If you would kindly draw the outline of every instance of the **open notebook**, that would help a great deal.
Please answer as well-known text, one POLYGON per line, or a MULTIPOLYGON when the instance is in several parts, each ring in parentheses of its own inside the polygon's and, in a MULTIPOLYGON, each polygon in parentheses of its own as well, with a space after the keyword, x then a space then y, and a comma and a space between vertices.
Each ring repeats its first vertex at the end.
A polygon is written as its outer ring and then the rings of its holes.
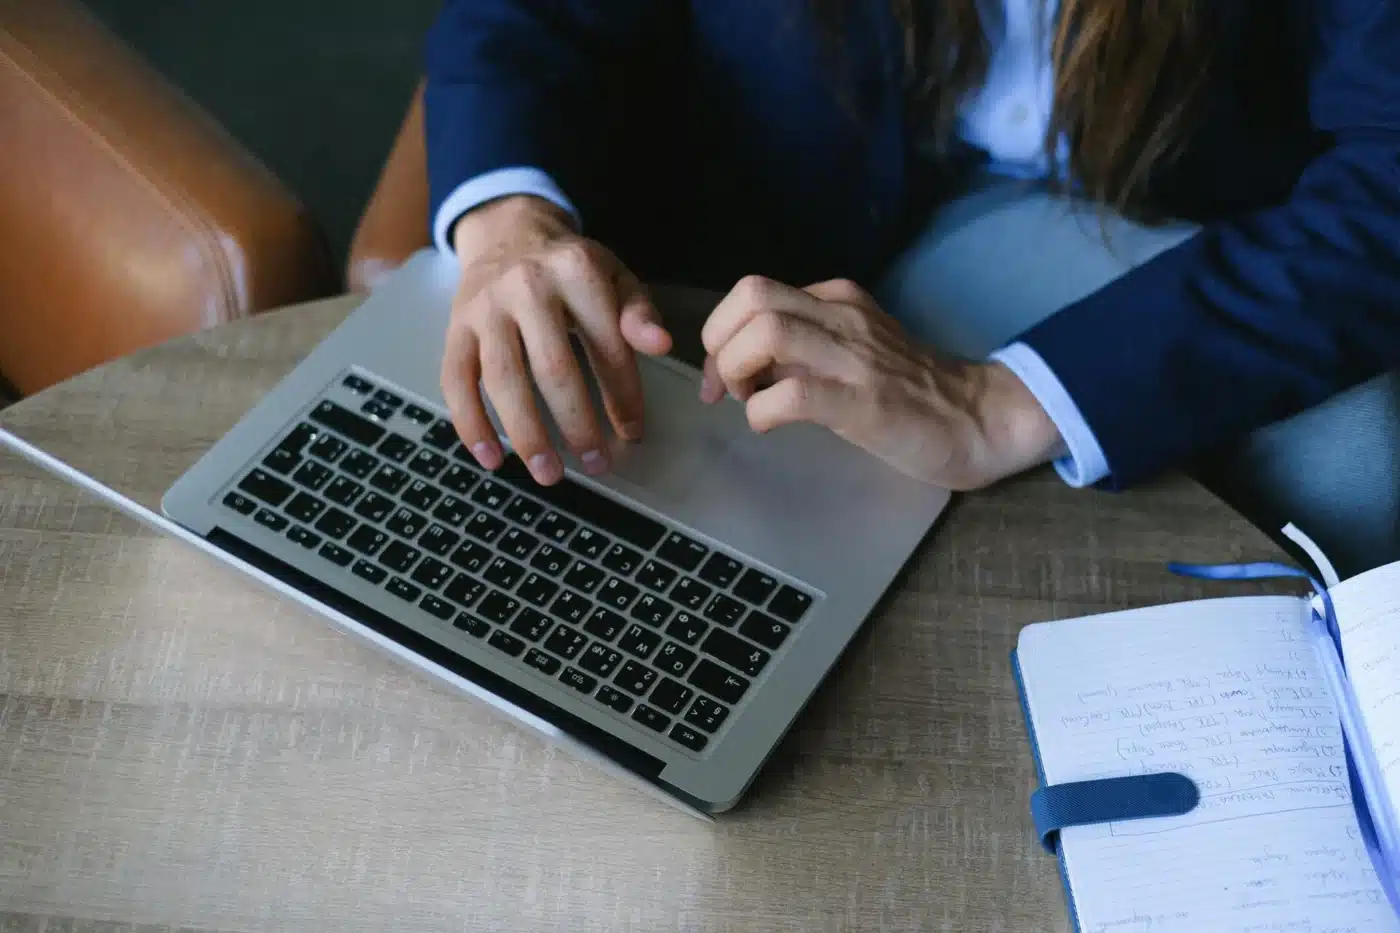
MULTIPOLYGON (((1028 626, 1021 633, 1014 658, 1044 794, 1060 785, 1138 775, 1137 781, 1110 781, 1101 791, 1062 800, 1048 820, 1039 800, 1036 822, 1060 860, 1073 918, 1081 933, 1165 933, 1169 931, 1279 933, 1400 933, 1400 921, 1363 838, 1362 822, 1370 815, 1355 808, 1339 707, 1315 639, 1314 599, 1253 596, 1190 602, 1028 626), (1137 793, 1143 813, 1125 817, 1125 798, 1137 793), (1187 793, 1168 779, 1183 774, 1187 793), (1084 816, 1100 808, 1104 823, 1084 816)), ((1388 801, 1400 802, 1400 566, 1399 562, 1330 586, 1346 670, 1388 801)))

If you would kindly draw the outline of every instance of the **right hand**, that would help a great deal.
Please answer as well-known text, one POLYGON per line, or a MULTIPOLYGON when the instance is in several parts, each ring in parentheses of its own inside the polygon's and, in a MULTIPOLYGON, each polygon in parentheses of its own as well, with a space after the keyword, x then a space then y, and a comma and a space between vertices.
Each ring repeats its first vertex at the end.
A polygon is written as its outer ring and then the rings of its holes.
POLYGON ((608 447, 570 341, 570 327, 576 330, 598 382, 611 427, 623 440, 639 440, 643 429, 642 387, 634 352, 660 356, 670 351, 672 341, 640 282, 606 248, 575 233, 566 214, 542 199, 521 195, 495 201, 469 212, 457 222, 452 239, 463 269, 446 338, 441 384, 458 435, 484 469, 496 470, 504 456, 480 394, 483 387, 509 441, 538 483, 550 485, 563 477, 563 465, 551 443, 535 399, 535 384, 567 443, 588 473, 601 473, 609 468, 608 447))

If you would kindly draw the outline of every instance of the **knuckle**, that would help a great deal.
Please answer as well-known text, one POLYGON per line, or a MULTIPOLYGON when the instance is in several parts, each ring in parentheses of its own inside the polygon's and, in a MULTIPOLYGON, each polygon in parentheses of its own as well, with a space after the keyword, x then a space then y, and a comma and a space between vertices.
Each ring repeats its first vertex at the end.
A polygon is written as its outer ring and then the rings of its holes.
POLYGON ((763 311, 755 317, 754 324, 761 347, 770 354, 782 347, 788 337, 788 325, 784 316, 774 311, 763 311))
POLYGON ((569 381, 573 365, 573 360, 567 348, 551 347, 540 354, 533 368, 537 378, 552 385, 559 385, 569 381))
POLYGON ((864 303, 868 296, 866 292, 860 285, 849 279, 836 279, 831 284, 831 292, 836 296, 837 300, 850 303, 864 303))
POLYGON ((754 274, 746 276, 739 280, 734 289, 735 295, 747 304, 760 305, 764 303, 772 288, 772 281, 764 276, 754 274))
POLYGON ((575 275, 584 275, 592 273, 597 265, 596 252, 587 241, 580 239, 573 239, 556 245, 551 252, 550 259, 561 271, 575 275))
POLYGON ((540 262, 532 258, 527 258, 514 263, 502 276, 502 285, 516 294, 532 297, 542 297, 547 290, 548 280, 547 272, 540 262))

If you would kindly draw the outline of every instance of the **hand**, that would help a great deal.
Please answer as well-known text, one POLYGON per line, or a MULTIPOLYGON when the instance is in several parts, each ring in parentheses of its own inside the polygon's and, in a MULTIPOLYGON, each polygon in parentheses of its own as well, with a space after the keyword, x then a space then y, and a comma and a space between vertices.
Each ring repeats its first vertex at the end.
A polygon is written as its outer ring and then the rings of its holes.
POLYGON ((502 450, 483 403, 483 387, 511 444, 538 482, 551 485, 563 477, 563 464, 552 446, 534 396, 536 384, 563 437, 589 473, 608 469, 608 448, 588 394, 584 375, 570 344, 570 328, 576 329, 598 381, 610 425, 626 441, 640 438, 644 426, 641 382, 634 353, 663 354, 670 351, 671 339, 640 283, 607 248, 574 234, 567 215, 542 199, 523 195, 492 202, 463 216, 452 235, 463 268, 446 340, 440 383, 459 436, 483 468, 494 471, 503 461, 502 450))
POLYGON ((941 359, 917 347, 867 293, 852 283, 833 280, 801 290, 755 276, 741 281, 709 316, 701 335, 707 354, 702 399, 714 403, 727 391, 743 403, 752 429, 763 433, 793 421, 821 424, 915 479, 956 490, 976 489, 1050 459, 1061 444, 1058 432, 1035 398, 1005 366, 941 359))

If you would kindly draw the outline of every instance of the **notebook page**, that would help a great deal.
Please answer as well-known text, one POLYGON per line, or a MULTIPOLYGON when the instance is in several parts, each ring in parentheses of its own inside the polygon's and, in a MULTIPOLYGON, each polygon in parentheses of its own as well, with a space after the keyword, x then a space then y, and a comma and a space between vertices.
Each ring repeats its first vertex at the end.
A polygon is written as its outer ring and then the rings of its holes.
POLYGON ((1342 635, 1343 657, 1391 799, 1400 807, 1400 564, 1392 564, 1349 579, 1330 590, 1342 635))
POLYGON ((1361 841, 1350 798, 1337 714, 1307 636, 1304 601, 1285 597, 1250 597, 1187 603, 1027 627, 1019 638, 1018 659, 1047 784, 1173 769, 1191 776, 1202 790, 1202 803, 1186 816, 1065 829, 1061 836, 1065 868, 1083 933, 1246 933, 1314 933, 1325 930, 1359 933, 1400 933, 1361 841))

